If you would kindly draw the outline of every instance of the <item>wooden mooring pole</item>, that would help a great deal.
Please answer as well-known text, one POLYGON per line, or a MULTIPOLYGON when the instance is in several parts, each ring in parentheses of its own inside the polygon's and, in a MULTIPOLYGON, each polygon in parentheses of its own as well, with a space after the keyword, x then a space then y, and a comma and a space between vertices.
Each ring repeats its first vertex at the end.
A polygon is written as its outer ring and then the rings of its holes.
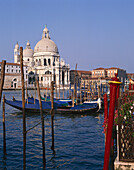
POLYGON ((36 83, 35 83, 34 96, 34 103, 35 105, 36 95, 36 83))
POLYGON ((55 88, 56 96, 56 101, 58 97, 57 92, 57 84, 55 84, 55 88))
POLYGON ((37 77, 36 78, 36 82, 38 95, 40 107, 40 113, 42 125, 42 141, 43 155, 43 168, 47 167, 46 166, 45 150, 45 135, 44 124, 44 120, 42 108, 42 104, 41 99, 40 90, 39 83, 37 77))
POLYGON ((4 160, 6 156, 6 134, 5 121, 5 94, 3 97, 3 148, 4 160))
POLYGON ((77 77, 76 84, 76 106, 78 101, 77 95, 78 87, 78 79, 77 77))
POLYGON ((82 84, 81 86, 82 82, 80 82, 80 104, 82 104, 82 84))
POLYGON ((55 154, 54 143, 54 83, 52 80, 51 85, 51 124, 52 138, 52 143, 51 148, 53 152, 53 154, 55 154))
POLYGON ((1 101, 1 100, 3 88, 5 75, 5 69, 6 61, 4 60, 2 60, 1 67, 1 75, 0 88, 0 103, 1 101))
POLYGON ((60 98, 60 80, 59 82, 59 100, 60 98))
POLYGON ((63 100, 64 98, 64 82, 63 84, 63 100))
POLYGON ((100 85, 98 85, 98 99, 101 98, 100 89, 100 85))
POLYGON ((27 85, 27 81, 25 82, 26 92, 27 103, 28 105, 28 92, 27 85))
POLYGON ((25 170, 26 168, 26 125, 25 110, 25 100, 24 85, 24 79, 23 64, 23 47, 20 47, 20 63, 21 73, 21 77, 22 91, 22 104, 23 118, 23 169, 25 170))

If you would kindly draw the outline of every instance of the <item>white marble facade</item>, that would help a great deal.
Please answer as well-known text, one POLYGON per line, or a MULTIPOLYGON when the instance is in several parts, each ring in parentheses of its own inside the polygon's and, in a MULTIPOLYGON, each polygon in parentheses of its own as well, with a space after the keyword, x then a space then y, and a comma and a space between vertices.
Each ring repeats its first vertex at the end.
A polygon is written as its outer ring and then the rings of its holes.
MULTIPOLYGON (((65 87, 70 85, 70 68, 69 64, 65 64, 64 60, 62 58, 60 61, 60 57, 58 49, 56 45, 50 38, 49 32, 46 26, 45 27, 43 31, 42 38, 35 46, 33 51, 31 48, 28 40, 26 47, 23 51, 23 55, 24 65, 27 65, 28 67, 29 79, 29 85, 33 83, 33 79, 34 75, 38 75, 38 77, 39 83, 41 87, 46 87, 50 86, 52 80, 53 81, 54 81, 58 87, 60 84, 60 86, 64 85, 65 87)), ((18 42, 15 46, 14 53, 14 61, 15 63, 19 63, 20 62, 19 47, 18 42)))

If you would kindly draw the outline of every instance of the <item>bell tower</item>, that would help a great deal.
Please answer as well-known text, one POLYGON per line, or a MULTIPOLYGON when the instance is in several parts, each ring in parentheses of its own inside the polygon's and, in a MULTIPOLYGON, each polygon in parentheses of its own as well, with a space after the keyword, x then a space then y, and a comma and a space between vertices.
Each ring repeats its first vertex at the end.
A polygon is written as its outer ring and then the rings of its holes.
POLYGON ((20 57, 19 50, 19 46, 18 42, 17 42, 14 49, 14 63, 20 63, 20 57))

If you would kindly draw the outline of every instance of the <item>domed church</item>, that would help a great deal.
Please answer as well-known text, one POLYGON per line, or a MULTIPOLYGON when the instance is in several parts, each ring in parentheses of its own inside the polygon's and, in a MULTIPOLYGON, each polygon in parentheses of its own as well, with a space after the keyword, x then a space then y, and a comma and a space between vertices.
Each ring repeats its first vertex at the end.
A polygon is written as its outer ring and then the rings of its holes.
MULTIPOLYGON (((57 46, 50 38, 49 31, 47 28, 47 26, 46 25, 43 31, 42 38, 35 46, 33 51, 33 49, 31 49, 29 41, 27 41, 26 47, 23 51, 23 57, 24 65, 27 65, 28 67, 28 82, 29 86, 33 84, 34 84, 35 79, 35 75, 39 75, 38 76, 39 83, 41 87, 47 87, 51 85, 51 81, 54 81, 58 87, 60 85, 67 87, 70 83, 70 71, 69 73, 70 68, 69 64, 65 64, 64 60, 62 58, 60 61, 60 57, 59 52, 57 46)), ((20 63, 19 46, 17 41, 17 44, 15 45, 14 54, 14 62, 16 63, 20 63)))

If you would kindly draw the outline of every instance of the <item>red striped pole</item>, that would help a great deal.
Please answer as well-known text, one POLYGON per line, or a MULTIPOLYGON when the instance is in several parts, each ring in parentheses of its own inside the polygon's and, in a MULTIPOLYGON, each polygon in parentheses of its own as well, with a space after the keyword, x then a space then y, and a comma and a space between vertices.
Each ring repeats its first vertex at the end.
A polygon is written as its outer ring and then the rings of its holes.
POLYGON ((118 78, 117 80, 117 74, 116 77, 112 79, 109 83, 110 83, 110 105, 109 110, 108 125, 106 139, 105 151, 104 160, 104 165, 103 170, 108 170, 109 164, 110 152, 111 146, 112 136, 113 126, 114 118, 115 108, 115 104, 117 93, 117 88, 121 82, 120 83, 118 78))
MULTIPOLYGON (((131 83, 129 83, 129 90, 131 90, 131 83)), ((131 95, 131 93, 128 94, 131 95)))
POLYGON ((131 90, 131 83, 129 83, 129 90, 131 90))
MULTIPOLYGON (((108 107, 107 94, 104 94, 104 123, 107 123, 108 117, 108 107)), ((105 133, 105 143, 106 141, 106 131, 105 133)))

